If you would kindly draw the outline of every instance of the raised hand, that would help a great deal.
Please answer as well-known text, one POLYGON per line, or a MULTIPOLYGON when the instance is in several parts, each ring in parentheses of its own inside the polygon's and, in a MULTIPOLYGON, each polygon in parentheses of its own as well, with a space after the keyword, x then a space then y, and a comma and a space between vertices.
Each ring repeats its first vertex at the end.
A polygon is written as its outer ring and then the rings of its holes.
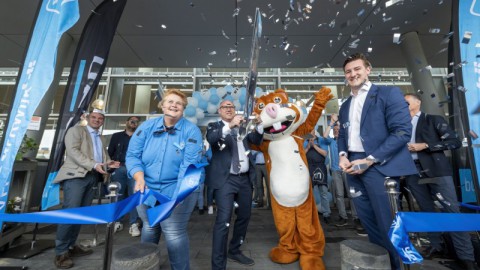
POLYGON ((331 89, 327 87, 322 87, 319 91, 315 93, 315 102, 323 107, 325 107, 328 101, 334 98, 333 94, 331 94, 331 89))

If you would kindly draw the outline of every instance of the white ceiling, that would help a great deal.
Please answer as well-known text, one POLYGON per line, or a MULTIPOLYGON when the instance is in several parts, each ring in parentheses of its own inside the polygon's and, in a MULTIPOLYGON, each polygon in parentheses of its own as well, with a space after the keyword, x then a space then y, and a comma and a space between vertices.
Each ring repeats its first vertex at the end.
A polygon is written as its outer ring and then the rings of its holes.
MULTIPOLYGON (((368 0, 278 0, 274 1, 256 0, 129 0, 120 21, 111 49, 107 67, 205 67, 210 64, 214 68, 245 68, 249 66, 252 25, 248 20, 248 16, 253 18, 256 6, 264 13, 259 67, 277 67, 300 68, 323 66, 341 67, 346 54, 365 52, 371 47, 370 59, 375 67, 404 67, 405 63, 399 45, 392 42, 394 33, 417 32, 430 65, 434 67, 447 67, 447 52, 442 50, 448 46, 441 42, 450 31, 451 0, 421 0, 389 1, 397 3, 387 8, 385 0, 376 1, 368 0), (357 49, 348 47, 355 39, 359 39, 357 49), (286 40, 290 45, 287 51, 279 47, 286 40), (311 14, 297 8, 304 9, 307 3, 311 5, 311 14), (295 8, 286 16, 291 1, 295 8), (283 21, 289 18, 290 22, 286 30, 283 21), (229 53, 230 49, 237 49, 237 55, 229 53), (233 16, 235 8, 239 8, 238 16, 233 16), (231 61, 238 57, 241 61, 231 61)), ((22 61, 26 44, 39 1, 35 0, 1 0, 0 5, 0 67, 18 67, 22 61)), ((68 33, 78 42, 83 27, 88 17, 101 0, 79 0, 81 11, 81 19, 68 33)), ((74 49, 66 63, 70 65, 74 49)))

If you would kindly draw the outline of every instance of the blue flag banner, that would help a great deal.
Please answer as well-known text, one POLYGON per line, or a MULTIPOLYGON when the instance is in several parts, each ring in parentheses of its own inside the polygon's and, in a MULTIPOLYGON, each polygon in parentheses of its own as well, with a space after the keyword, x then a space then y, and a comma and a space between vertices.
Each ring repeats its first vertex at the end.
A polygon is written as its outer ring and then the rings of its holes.
MULTIPOLYGON (((458 29, 459 42, 454 46, 458 46, 460 50, 461 63, 454 63, 462 66, 462 70, 463 88, 456 87, 463 92, 465 92, 466 110, 468 114, 468 122, 470 129, 475 133, 479 134, 480 120, 478 113, 480 102, 480 59, 478 59, 480 39, 479 33, 480 25, 480 1, 466 0, 458 1, 459 8, 458 13, 458 29)), ((480 167, 480 147, 472 147, 473 155, 472 167, 476 168, 477 174, 480 167)), ((470 136, 473 144, 478 144, 480 139, 476 136, 470 136)))
POLYGON ((402 260, 406 264, 420 263, 424 260, 413 246, 409 239, 408 232, 434 232, 467 231, 476 231, 480 230, 480 214, 441 213, 400 212, 398 212, 393 222, 389 232, 389 238, 396 249, 402 260))
POLYGON ((22 69, 18 80, 14 102, 11 108, 7 126, 4 136, 4 141, 0 159, 0 213, 4 213, 6 208, 10 183, 11 174, 16 154, 21 144, 28 125, 35 110, 53 81, 58 43, 63 33, 73 26, 79 20, 79 8, 77 0, 50 1, 44 0, 41 5, 30 41, 22 69))
POLYGON ((0 221, 9 222, 34 223, 65 224, 97 224, 108 223, 116 221, 129 212, 135 207, 143 203, 149 196, 153 196, 159 201, 160 205, 147 211, 149 222, 151 221, 152 226, 161 221, 169 217, 175 206, 180 203, 195 190, 199 187, 202 169, 207 164, 199 164, 197 165, 190 165, 186 172, 183 180, 178 182, 178 190, 172 198, 170 198, 152 190, 146 189, 144 193, 137 192, 130 196, 120 202, 86 207, 72 208, 57 210, 32 213, 14 214, 10 214, 0 213, 0 221))
POLYGON ((45 210, 60 203, 60 189, 59 184, 54 184, 53 182, 63 162, 65 149, 64 140, 67 130, 78 122, 82 114, 88 111, 89 104, 99 83, 107 63, 110 47, 114 37, 118 23, 125 7, 127 0, 104 0, 90 15, 83 29, 82 33, 69 74, 64 97, 61 107, 52 149, 53 156, 50 160, 48 168, 49 175, 42 196, 42 210, 45 210))

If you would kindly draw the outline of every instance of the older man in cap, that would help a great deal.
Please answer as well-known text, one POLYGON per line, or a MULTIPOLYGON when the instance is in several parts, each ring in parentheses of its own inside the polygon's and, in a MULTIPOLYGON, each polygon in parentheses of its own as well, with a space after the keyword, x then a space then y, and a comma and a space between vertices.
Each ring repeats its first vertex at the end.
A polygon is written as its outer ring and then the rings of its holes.
MULTIPOLYGON (((106 174, 107 168, 119 168, 119 162, 115 161, 111 161, 105 149, 103 139, 99 132, 100 127, 104 124, 104 111, 95 108, 87 117, 87 126, 76 125, 68 130, 65 137, 66 157, 64 164, 60 169, 54 181, 56 183, 61 183, 63 190, 63 209, 86 206, 90 206, 94 197, 93 188, 98 181, 103 181, 106 174)), ((81 225, 73 224, 59 224, 57 229, 54 265, 61 270, 73 267, 73 263, 72 258, 88 255, 94 252, 90 249, 85 249, 75 244, 79 234, 81 225)))

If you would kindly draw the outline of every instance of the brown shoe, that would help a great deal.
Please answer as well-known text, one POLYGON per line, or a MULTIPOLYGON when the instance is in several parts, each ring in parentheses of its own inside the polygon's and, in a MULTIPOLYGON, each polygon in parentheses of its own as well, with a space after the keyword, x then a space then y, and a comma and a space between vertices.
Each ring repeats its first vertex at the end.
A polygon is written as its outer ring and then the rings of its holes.
POLYGON ((64 254, 55 256, 54 262, 55 266, 59 269, 65 269, 72 268, 74 264, 73 263, 72 259, 69 256, 69 252, 65 253, 64 254))
POLYGON ((92 254, 93 252, 93 250, 91 249, 83 248, 77 245, 76 245, 72 247, 74 248, 70 248, 68 252, 69 256, 73 258, 78 257, 80 257, 92 254))

